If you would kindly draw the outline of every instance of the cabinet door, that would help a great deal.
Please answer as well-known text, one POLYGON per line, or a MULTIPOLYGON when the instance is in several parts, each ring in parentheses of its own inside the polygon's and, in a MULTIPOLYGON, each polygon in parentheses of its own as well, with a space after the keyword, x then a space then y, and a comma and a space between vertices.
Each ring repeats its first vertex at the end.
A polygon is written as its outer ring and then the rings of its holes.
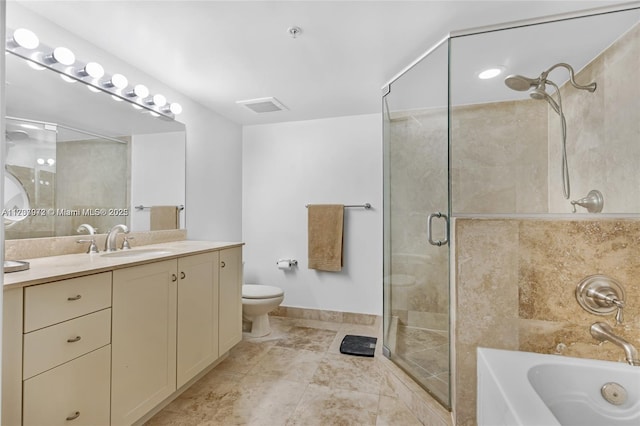
POLYGON ((176 390, 176 321, 177 289, 177 260, 169 260, 113 271, 112 335, 112 395, 111 422, 115 425, 130 425, 153 408, 176 390))
POLYGON ((178 259, 178 269, 179 277, 178 286, 177 357, 177 387, 179 388, 218 358, 218 264, 219 256, 217 251, 185 257, 178 259))
POLYGON ((24 420, 23 425, 47 426, 68 425, 105 426, 109 425, 110 348, 108 345, 25 381, 24 386, 24 420))
POLYGON ((219 351, 221 355, 228 351, 236 344, 242 340, 242 251, 242 247, 233 247, 235 248, 225 249, 220 251, 220 280, 219 339, 219 351))

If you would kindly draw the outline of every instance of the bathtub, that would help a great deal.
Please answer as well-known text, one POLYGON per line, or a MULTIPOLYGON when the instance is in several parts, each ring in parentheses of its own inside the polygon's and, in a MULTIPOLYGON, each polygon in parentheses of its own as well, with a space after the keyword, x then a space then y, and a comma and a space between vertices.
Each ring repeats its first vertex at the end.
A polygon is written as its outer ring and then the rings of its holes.
POLYGON ((477 415, 478 426, 557 426, 640 426, 640 368, 621 363, 515 351, 478 348, 477 355, 478 394, 477 415), (611 383, 622 386, 623 392, 615 385, 608 385, 608 392, 601 392, 604 385, 611 383), (603 395, 608 396, 615 404, 608 402, 603 395))

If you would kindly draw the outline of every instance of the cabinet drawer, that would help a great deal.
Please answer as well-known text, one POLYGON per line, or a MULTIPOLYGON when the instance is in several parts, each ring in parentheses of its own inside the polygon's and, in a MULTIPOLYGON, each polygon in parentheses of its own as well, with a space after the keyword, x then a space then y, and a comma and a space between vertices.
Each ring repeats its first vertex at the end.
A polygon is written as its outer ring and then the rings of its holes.
POLYGON ((57 282, 34 286, 25 288, 25 305, 24 332, 28 332, 107 308, 111 306, 111 272, 64 280, 57 282))
POLYGON ((75 426, 86 425, 95 426, 110 425, 110 345, 97 350, 28 380, 24 381, 24 404, 23 425, 54 426, 71 425, 75 426))
POLYGON ((32 332, 24 335, 24 348, 23 379, 27 379, 40 373, 78 357, 110 343, 111 327, 111 308, 97 312, 32 332))

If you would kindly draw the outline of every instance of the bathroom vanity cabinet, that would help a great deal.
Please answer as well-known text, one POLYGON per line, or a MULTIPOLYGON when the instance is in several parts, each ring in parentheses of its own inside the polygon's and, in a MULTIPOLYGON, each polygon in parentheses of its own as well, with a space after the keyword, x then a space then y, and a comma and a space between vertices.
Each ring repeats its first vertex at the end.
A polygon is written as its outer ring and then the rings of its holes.
POLYGON ((2 425, 128 425, 139 421, 178 395, 242 339, 242 247, 229 247, 145 262, 136 261, 134 266, 119 265, 112 270, 52 282, 4 290, 3 381, 2 425))

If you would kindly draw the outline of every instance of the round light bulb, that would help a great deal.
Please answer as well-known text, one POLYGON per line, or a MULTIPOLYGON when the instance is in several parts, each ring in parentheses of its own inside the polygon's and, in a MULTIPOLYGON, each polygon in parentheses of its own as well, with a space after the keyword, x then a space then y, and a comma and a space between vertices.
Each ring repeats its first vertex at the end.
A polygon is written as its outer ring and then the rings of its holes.
POLYGON ((88 85, 87 88, 92 92, 96 93, 100 93, 102 91, 92 86, 88 85))
POLYGON ((155 112, 151 111, 150 114, 153 117, 160 117, 160 114, 159 114, 155 112))
POLYGON ((181 105, 177 103, 171 103, 169 107, 169 111, 175 115, 181 114, 183 110, 181 105))
POLYGON ((134 87, 133 92, 134 96, 141 97, 139 98, 144 98, 148 96, 149 95, 149 91, 147 87, 141 84, 139 84, 134 87))
POLYGON ((13 35, 13 39, 16 44, 21 47, 28 49, 36 49, 39 45, 39 40, 37 36, 31 31, 27 29, 21 28, 14 31, 13 35))
POLYGON ((104 76, 104 68, 99 64, 95 62, 88 62, 83 69, 83 73, 86 75, 92 77, 90 78, 98 79, 104 76))
POLYGON ((157 94, 152 97, 153 104, 154 104, 160 107, 164 106, 167 102, 166 98, 162 95, 161 94, 157 94))
POLYGON ((49 158, 48 160, 47 158, 47 163, 49 166, 53 166, 55 164, 55 160, 51 158, 49 158))
POLYGON ((71 50, 67 48, 63 47, 58 47, 54 49, 54 50, 51 56, 53 60, 63 65, 67 66, 72 65, 75 61, 75 56, 71 50))
POLYGON ((36 161, 38 165, 43 165, 45 164, 45 160, 42 158, 38 158, 36 161))
POLYGON ((113 95, 111 95, 112 99, 116 101, 120 102, 124 99, 122 99, 120 97, 113 95))
POLYGON ((127 79, 124 75, 120 74, 115 74, 111 77, 110 81, 112 85, 118 89, 122 89, 126 88, 128 84, 128 80, 127 79))
POLYGON ((142 110, 144 108, 134 103, 133 103, 131 104, 134 109, 138 110, 142 110))

